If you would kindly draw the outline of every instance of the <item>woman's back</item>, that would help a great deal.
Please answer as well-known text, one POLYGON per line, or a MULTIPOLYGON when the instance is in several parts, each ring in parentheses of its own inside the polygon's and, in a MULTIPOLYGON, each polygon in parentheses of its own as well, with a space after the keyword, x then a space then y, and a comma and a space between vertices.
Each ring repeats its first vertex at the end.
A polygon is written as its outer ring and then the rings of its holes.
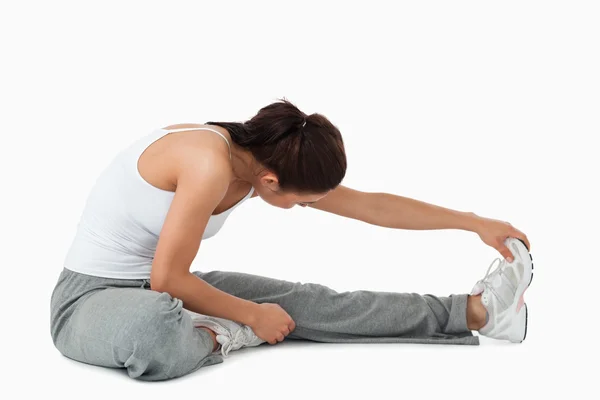
MULTIPOLYGON (((209 135, 213 132, 222 136, 229 143, 223 135, 210 128, 193 127, 177 129, 157 129, 139 139, 119 153, 99 176, 88 197, 77 228, 77 232, 65 259, 65 267, 74 271, 102 277, 124 279, 148 279, 160 233, 175 192, 161 189, 149 184, 138 172, 138 161, 142 153, 152 144, 168 134, 175 132, 205 130, 209 135)), ((232 207, 216 215, 211 216, 204 232, 202 239, 210 238, 218 232, 233 209, 253 195, 253 187, 244 198, 232 207)))

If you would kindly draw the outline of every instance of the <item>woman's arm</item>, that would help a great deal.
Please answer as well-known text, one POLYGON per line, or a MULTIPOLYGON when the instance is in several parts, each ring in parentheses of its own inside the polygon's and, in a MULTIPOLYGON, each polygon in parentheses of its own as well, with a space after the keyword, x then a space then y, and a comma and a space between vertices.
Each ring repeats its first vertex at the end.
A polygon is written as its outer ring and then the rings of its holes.
POLYGON ((177 188, 160 234, 151 272, 151 288, 156 291, 165 292, 183 301, 185 308, 199 313, 228 319, 252 326, 258 304, 228 294, 210 285, 191 273, 189 269, 192 262, 197 255, 205 228, 214 209, 225 195, 230 180, 228 163, 218 154, 214 154, 209 150, 192 149, 194 154, 180 156, 177 168, 177 188))
POLYGON ((460 229, 472 231, 476 231, 479 217, 472 213, 456 211, 413 199, 388 193, 373 193, 363 192, 340 185, 321 200, 309 206, 310 207, 366 222, 371 224, 390 228, 419 230, 436 229, 460 229))
POLYGON ((374 193, 362 192, 340 185, 338 187, 310 207, 384 227, 400 229, 423 230, 446 229, 460 229, 477 233, 484 242, 498 250, 505 258, 510 259, 512 255, 508 248, 504 245, 504 239, 509 236, 522 239, 530 249, 529 242, 526 235, 508 223, 479 216, 472 212, 457 211, 417 200, 388 193, 374 193))

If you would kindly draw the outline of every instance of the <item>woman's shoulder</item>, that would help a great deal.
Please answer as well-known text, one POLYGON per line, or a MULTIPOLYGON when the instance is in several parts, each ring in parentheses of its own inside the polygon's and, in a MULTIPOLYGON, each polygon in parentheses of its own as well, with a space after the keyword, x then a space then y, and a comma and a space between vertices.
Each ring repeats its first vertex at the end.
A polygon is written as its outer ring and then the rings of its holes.
POLYGON ((211 132, 206 132, 200 135, 201 131, 194 131, 193 128, 214 128, 203 124, 193 123, 184 123, 166 126, 160 129, 169 131, 172 130, 192 128, 188 131, 183 131, 181 135, 174 136, 170 141, 168 136, 166 142, 164 142, 164 151, 162 160, 171 160, 175 180, 180 179, 180 174, 195 171, 201 175, 206 174, 229 180, 232 173, 229 157, 229 151, 222 138, 211 132))

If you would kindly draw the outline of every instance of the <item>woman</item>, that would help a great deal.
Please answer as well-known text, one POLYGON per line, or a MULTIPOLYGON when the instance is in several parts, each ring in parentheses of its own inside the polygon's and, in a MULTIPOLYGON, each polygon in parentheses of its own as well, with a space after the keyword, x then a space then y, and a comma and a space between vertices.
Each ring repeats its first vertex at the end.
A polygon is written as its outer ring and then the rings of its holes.
POLYGON ((51 300, 51 335, 58 350, 67 357, 90 364, 126 369, 130 377, 146 380, 161 380, 177 377, 222 361, 229 351, 266 342, 274 344, 288 338, 327 342, 373 342, 479 344, 473 330, 494 338, 520 343, 526 336, 527 310, 522 297, 533 276, 527 236, 507 223, 439 207, 403 197, 360 192, 340 185, 347 169, 344 145, 339 130, 320 114, 306 115, 285 99, 262 108, 249 122, 237 123, 182 124, 156 130, 120 152, 101 175, 90 194, 51 300), (440 297, 416 294, 362 291, 339 293, 322 285, 295 283, 240 273, 188 271, 202 241, 216 234, 234 208, 257 195, 275 207, 307 206, 377 225, 407 229, 463 229, 477 232, 485 243, 494 247, 505 257, 494 270, 477 283, 472 293, 440 297))

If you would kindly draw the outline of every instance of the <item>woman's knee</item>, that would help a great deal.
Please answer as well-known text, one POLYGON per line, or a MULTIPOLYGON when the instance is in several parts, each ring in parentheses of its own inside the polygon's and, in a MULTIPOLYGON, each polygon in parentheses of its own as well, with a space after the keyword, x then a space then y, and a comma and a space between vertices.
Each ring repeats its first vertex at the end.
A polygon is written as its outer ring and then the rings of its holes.
POLYGON ((209 349, 195 329, 189 316, 183 308, 180 300, 173 298, 166 293, 161 293, 154 304, 150 304, 139 312, 146 314, 140 319, 143 325, 134 328, 133 348, 129 357, 123 362, 131 377, 146 380, 156 380, 173 378, 191 372, 206 362, 202 360, 211 354, 212 348, 212 343, 209 349))

